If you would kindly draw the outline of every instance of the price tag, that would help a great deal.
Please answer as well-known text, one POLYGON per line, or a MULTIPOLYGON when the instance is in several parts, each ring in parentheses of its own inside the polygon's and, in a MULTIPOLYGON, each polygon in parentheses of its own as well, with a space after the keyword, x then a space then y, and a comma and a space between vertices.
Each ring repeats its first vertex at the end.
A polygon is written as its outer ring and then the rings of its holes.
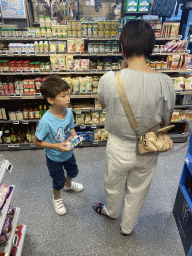
POLYGON ((28 126, 29 122, 27 121, 22 121, 22 124, 27 124, 28 126))
POLYGON ((27 55, 27 53, 25 52, 21 52, 21 55, 27 55))
POLYGON ((93 129, 96 129, 98 127, 95 125, 91 125, 92 130, 93 129))
POLYGON ((14 144, 8 144, 8 148, 10 148, 14 147, 14 144))
POLYGON ((46 39, 46 36, 45 35, 41 35, 41 39, 46 39))
POLYGON ((19 144, 14 144, 13 147, 18 148, 19 148, 19 144))
POLYGON ((14 39, 15 37, 15 35, 9 35, 10 40, 11 39, 14 39))
POLYGON ((79 129, 86 129, 86 126, 84 125, 79 127, 81 128, 79 129))
POLYGON ((23 37, 23 35, 18 35, 17 37, 18 39, 22 39, 23 37))
POLYGON ((76 73, 76 70, 70 70, 70 73, 76 73))
POLYGON ((96 52, 90 52, 90 55, 97 55, 96 52))
POLYGON ((6 169, 10 174, 13 168, 13 165, 9 162, 6 168, 6 169))
POLYGON ((13 55, 19 55, 19 52, 13 52, 13 55))
POLYGON ((36 56, 36 52, 30 52, 31 57, 32 56, 36 56))
POLYGON ((103 110, 103 113, 106 114, 106 110, 103 110))
POLYGON ((56 36, 52 36, 53 41, 54 40, 57 40, 59 38, 56 36))
POLYGON ((91 72, 93 73, 97 73, 97 69, 92 69, 91 72))
POLYGON ((35 93, 35 96, 41 96, 41 93, 35 93))
POLYGON ((13 124, 19 124, 19 121, 13 121, 13 124))
POLYGON ((1 35, 2 40, 3 39, 6 39, 6 35, 1 35))
POLYGON ((39 74, 40 72, 40 70, 34 70, 33 73, 35 74, 39 74))
POLYGON ((7 55, 7 51, 3 51, 2 50, 1 55, 7 55))
POLYGON ((86 39, 85 40, 89 38, 86 36, 82 36, 82 39, 86 39))
POLYGON ((17 93, 19 94, 15 94, 15 97, 19 97, 17 98, 21 97, 21 94, 17 93))
POLYGON ((108 54, 109 55, 113 55, 115 53, 113 51, 109 51, 108 54))
POLYGON ((69 35, 68 38, 70 39, 74 39, 74 36, 73 35, 69 35))
POLYGON ((29 74, 33 74, 33 71, 32 70, 28 70, 27 73, 29 74))
POLYGON ((98 141, 93 141, 93 144, 98 144, 98 141))
POLYGON ((117 39, 117 35, 113 35, 112 37, 111 35, 111 39, 117 39))
POLYGON ((75 110, 75 114, 81 114, 81 110, 75 110))
POLYGON ((26 37, 29 39, 34 39, 34 35, 27 35, 26 37))
POLYGON ((106 71, 112 71, 112 69, 106 69, 106 71))
POLYGON ((56 52, 51 51, 50 54, 56 54, 56 52))
POLYGON ((58 70, 52 70, 51 73, 56 74, 58 73, 58 70))
POLYGON ((33 142, 32 144, 31 142, 30 147, 36 147, 36 146, 33 142))
POLYGON ((12 98, 10 97, 15 97, 15 94, 10 94, 9 97, 12 98))
POLYGON ((77 56, 81 55, 81 52, 79 51, 74 53, 76 54, 74 55, 79 55, 77 56))
POLYGON ((4 71, 0 70, 0 74, 3 74, 3 72, 4 71))
POLYGON ((17 75, 18 74, 22 74, 22 71, 20 70, 16 70, 17 75))

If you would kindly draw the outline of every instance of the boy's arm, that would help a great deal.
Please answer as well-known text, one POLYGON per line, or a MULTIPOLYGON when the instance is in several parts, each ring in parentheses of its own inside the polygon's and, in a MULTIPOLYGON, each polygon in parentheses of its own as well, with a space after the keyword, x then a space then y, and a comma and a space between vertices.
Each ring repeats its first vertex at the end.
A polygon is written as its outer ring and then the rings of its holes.
POLYGON ((43 141, 39 140, 36 136, 35 134, 34 139, 33 143, 36 145, 36 146, 44 148, 55 149, 59 150, 59 151, 63 152, 71 150, 70 148, 66 148, 66 144, 64 143, 50 143, 43 141))
POLYGON ((71 131, 70 132, 71 136, 77 136, 76 132, 74 128, 73 128, 69 130, 71 131))

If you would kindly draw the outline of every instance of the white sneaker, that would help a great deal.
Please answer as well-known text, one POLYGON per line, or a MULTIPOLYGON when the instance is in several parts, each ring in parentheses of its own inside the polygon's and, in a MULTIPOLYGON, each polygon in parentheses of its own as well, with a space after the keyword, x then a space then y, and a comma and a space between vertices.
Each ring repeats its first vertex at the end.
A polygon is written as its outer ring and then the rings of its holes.
POLYGON ((72 180, 71 185, 70 187, 63 186, 65 187, 63 188, 66 192, 68 190, 72 190, 78 192, 79 192, 83 190, 83 185, 79 183, 77 183, 73 181, 72 180))
POLYGON ((53 203, 56 213, 60 215, 64 215, 66 213, 66 209, 63 203, 63 202, 62 198, 55 200, 54 201, 54 196, 53 199, 53 203))

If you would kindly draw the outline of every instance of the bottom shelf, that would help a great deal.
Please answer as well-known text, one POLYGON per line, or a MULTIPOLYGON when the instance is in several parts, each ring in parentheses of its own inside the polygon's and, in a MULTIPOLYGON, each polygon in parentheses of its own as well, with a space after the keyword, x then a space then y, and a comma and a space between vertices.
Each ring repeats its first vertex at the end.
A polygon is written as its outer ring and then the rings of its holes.
POLYGON ((168 134, 171 139, 172 139, 174 143, 183 143, 187 141, 189 136, 189 134, 184 133, 182 134, 168 134))
POLYGON ((22 229, 22 235, 20 240, 19 243, 18 248, 17 246, 16 256, 21 256, 23 245, 25 237, 26 229, 26 225, 24 225, 22 229))

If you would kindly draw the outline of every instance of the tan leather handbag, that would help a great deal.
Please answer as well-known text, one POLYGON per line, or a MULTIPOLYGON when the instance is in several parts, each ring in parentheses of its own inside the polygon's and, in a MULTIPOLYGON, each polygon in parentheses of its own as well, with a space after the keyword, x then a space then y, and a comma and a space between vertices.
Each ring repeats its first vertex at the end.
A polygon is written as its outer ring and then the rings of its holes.
POLYGON ((140 153, 142 154, 155 152, 159 153, 161 152, 165 152, 169 150, 173 147, 173 142, 167 134, 166 134, 168 130, 172 129, 175 125, 166 126, 166 127, 156 130, 158 131, 153 131, 160 125, 164 123, 161 123, 154 127, 149 131, 140 136, 138 134, 138 125, 134 116, 126 95, 125 89, 124 88, 121 73, 120 71, 115 74, 115 82, 118 93, 123 107, 130 124, 130 125, 135 131, 138 138, 138 148, 140 153))

